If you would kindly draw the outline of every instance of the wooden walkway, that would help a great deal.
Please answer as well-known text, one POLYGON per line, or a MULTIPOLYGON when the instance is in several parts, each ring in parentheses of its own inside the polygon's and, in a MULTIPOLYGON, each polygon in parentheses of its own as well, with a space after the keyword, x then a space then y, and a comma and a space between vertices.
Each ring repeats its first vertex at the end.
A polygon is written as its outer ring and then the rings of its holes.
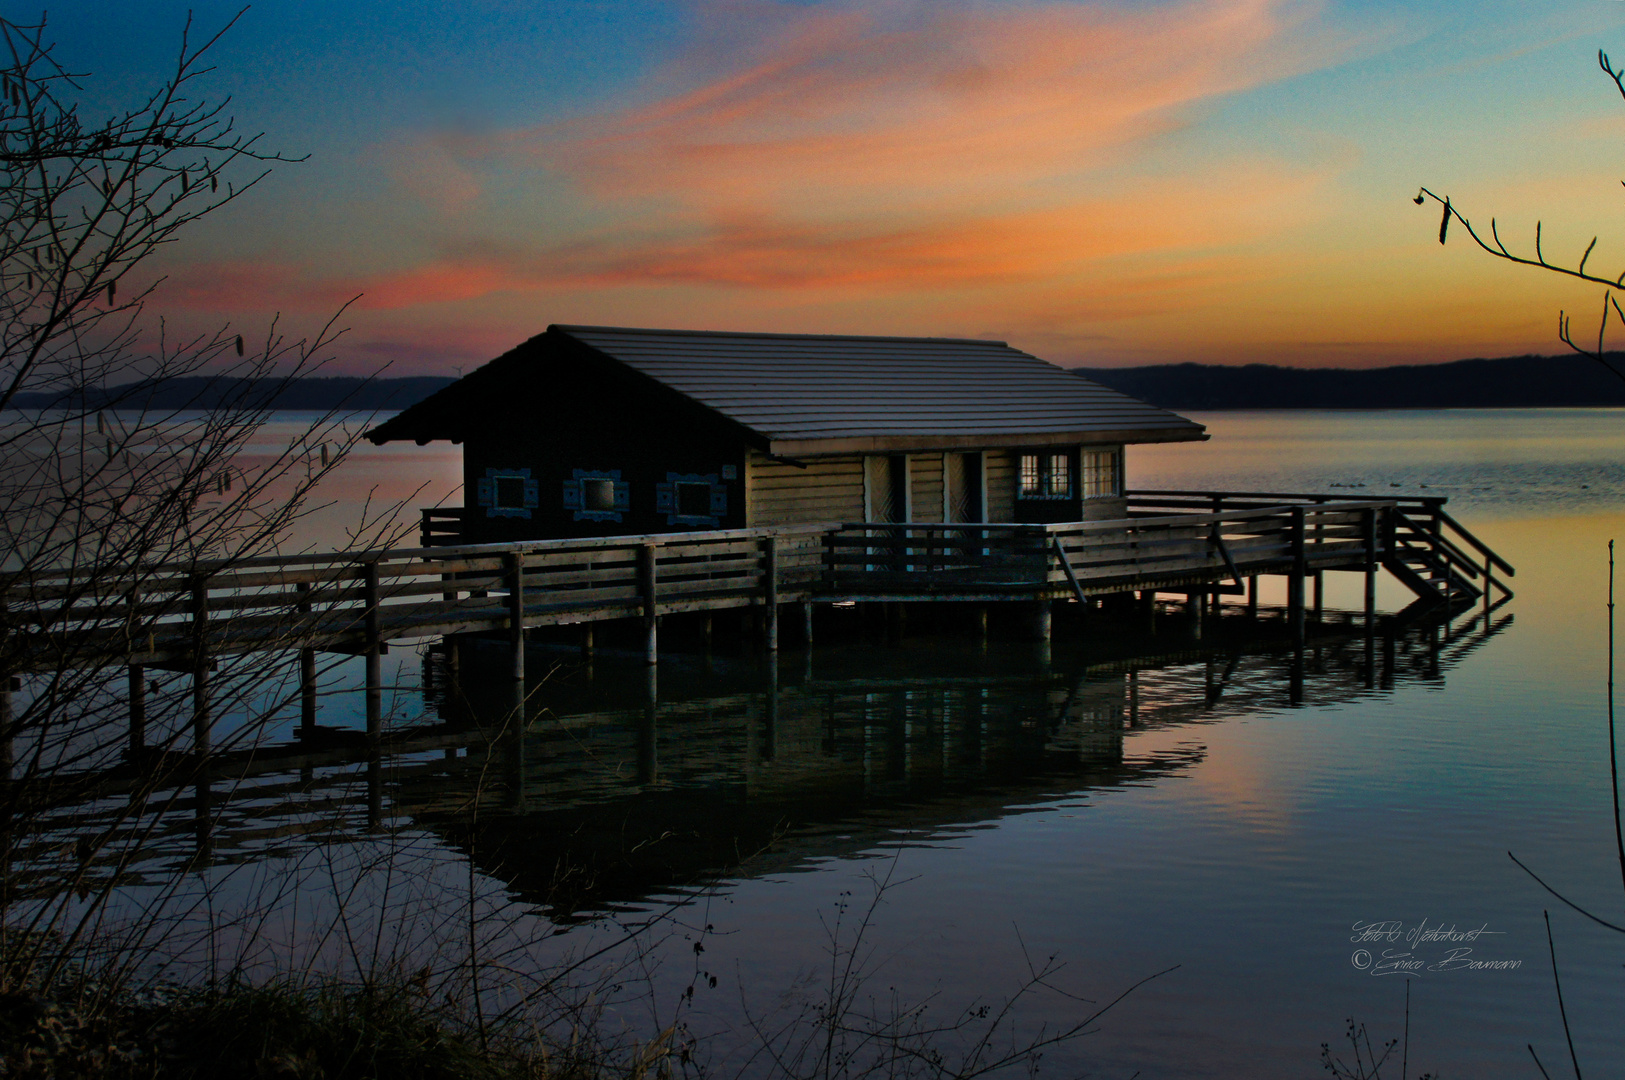
POLYGON ((1049 602, 1125 593, 1186 592, 1195 603, 1221 592, 1246 595, 1256 605, 1258 575, 1285 575, 1294 634, 1302 641, 1307 586, 1328 570, 1364 573, 1367 619, 1374 617, 1376 574, 1385 568, 1428 605, 1499 604, 1512 595, 1505 581, 1514 570, 1443 511, 1443 499, 1352 498, 1274 493, 1145 491, 1130 493, 1128 519, 1064 524, 827 523, 818 525, 487 545, 450 545, 252 558, 228 562, 79 568, 0 581, 6 665, 0 676, 0 727, 8 727, 15 675, 118 665, 131 668, 132 712, 141 710, 139 672, 148 667, 191 672, 196 688, 200 747, 207 749, 207 680, 214 657, 299 649, 312 687, 316 650, 367 656, 367 728, 376 734, 382 722, 379 659, 390 641, 475 632, 505 632, 511 641, 515 679, 523 680, 525 628, 641 619, 649 662, 656 660, 659 618, 670 614, 760 607, 767 649, 777 649, 781 606, 801 603, 810 636, 812 603, 842 601, 1027 601, 1038 614, 1037 632, 1047 639, 1049 602))

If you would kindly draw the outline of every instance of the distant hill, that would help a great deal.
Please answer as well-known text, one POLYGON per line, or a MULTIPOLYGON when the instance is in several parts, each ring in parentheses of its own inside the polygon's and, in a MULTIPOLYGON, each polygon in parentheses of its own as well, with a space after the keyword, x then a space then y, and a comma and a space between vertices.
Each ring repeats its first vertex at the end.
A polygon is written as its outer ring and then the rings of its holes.
MULTIPOLYGON (((1561 407, 1625 405, 1625 382, 1591 359, 1575 356, 1523 356, 1497 359, 1474 359, 1431 365, 1412 365, 1367 369, 1306 369, 1264 365, 1229 366, 1192 363, 1109 369, 1079 368, 1074 373, 1159 406, 1175 410, 1459 408, 1466 407, 1561 407)), ((1609 354, 1609 362, 1625 371, 1625 352, 1609 354)))
POLYGON ((111 387, 52 393, 23 393, 13 400, 14 408, 207 409, 228 406, 293 410, 326 410, 339 408, 366 411, 378 409, 404 409, 455 381, 452 377, 414 377, 367 379, 356 377, 326 377, 277 380, 215 379, 201 376, 166 380, 156 385, 138 382, 111 387))

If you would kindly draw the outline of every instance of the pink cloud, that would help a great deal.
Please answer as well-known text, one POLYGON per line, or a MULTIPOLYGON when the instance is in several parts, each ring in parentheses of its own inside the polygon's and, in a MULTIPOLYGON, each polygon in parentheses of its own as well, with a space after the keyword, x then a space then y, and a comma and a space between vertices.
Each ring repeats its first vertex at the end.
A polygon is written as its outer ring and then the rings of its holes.
POLYGON ((708 36, 664 79, 692 85, 640 107, 506 136, 487 144, 492 152, 528 158, 567 175, 596 197, 663 201, 700 211, 735 213, 748 208, 815 221, 873 212, 908 213, 951 207, 964 212, 992 203, 1064 198, 1068 180, 1107 161, 1125 145, 1178 124, 1191 107, 1327 61, 1335 45, 1304 40, 1310 6, 1290 0, 1192 0, 1182 3, 1130 8, 1054 3, 989 8, 933 3, 833 12, 774 4, 722 4, 705 7, 708 36), (718 56, 749 45, 728 36, 745 24, 760 36, 763 21, 778 31, 719 74, 718 56))

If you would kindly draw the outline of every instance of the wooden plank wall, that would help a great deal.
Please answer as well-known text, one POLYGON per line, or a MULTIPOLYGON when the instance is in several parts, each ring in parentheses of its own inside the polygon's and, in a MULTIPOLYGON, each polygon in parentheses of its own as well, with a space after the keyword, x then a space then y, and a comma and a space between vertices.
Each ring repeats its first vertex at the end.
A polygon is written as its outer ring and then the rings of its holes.
POLYGON ((943 522, 943 453, 914 453, 909 455, 912 493, 912 520, 918 522, 943 522))
MULTIPOLYGON (((753 450, 748 458, 748 527, 840 521, 864 521, 864 455, 846 455, 808 460, 805 470, 774 460, 753 450)), ((908 455, 912 490, 912 521, 943 522, 943 453, 915 453, 908 455)), ((1013 522, 1017 454, 1003 450, 985 451, 988 522, 1013 522)), ((1099 516, 1122 516, 1127 507, 1119 500, 1091 500, 1087 516, 1091 521, 1099 516)))
POLYGON ((1127 499, 1123 497, 1086 499, 1082 501, 1083 516, 1082 520, 1089 521, 1120 520, 1129 517, 1127 499))
POLYGON ((775 461, 756 451, 751 450, 746 465, 749 474, 747 488, 748 493, 747 524, 755 525, 806 524, 835 521, 862 521, 864 514, 863 458, 858 454, 809 460, 805 469, 775 461))
POLYGON ((1012 522, 1015 516, 1014 504, 1017 481, 1018 460, 1015 452, 1003 450, 990 450, 985 453, 985 465, 987 488, 987 520, 991 522, 1012 522))

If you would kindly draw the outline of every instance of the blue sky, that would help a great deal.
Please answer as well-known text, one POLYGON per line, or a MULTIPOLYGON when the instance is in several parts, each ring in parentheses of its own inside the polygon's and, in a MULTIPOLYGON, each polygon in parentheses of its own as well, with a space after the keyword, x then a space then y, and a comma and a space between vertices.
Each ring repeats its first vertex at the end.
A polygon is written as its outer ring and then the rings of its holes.
MULTIPOLYGON (((1191 361, 1365 365, 1554 350, 1558 309, 1594 310, 1602 294, 1436 242, 1437 214, 1409 203, 1419 183, 1448 194, 1475 223, 1493 216, 1519 239, 1544 220, 1549 254, 1579 250, 1603 230, 1594 263, 1625 270, 1625 229, 1606 234, 1625 196, 1625 102, 1594 63, 1598 47, 1625 53, 1625 11, 1619 2, 1406 4, 1231 0, 1153 3, 696 1, 680 3, 255 4, 221 42, 207 91, 232 96, 239 124, 307 162, 281 167, 255 193, 194 230, 162 260, 170 279, 156 306, 180 321, 307 325, 357 294, 342 362, 360 371, 388 359, 399 373, 447 371, 486 358, 554 322, 1000 337, 1065 365, 1191 361)), ((108 105, 150 83, 172 61, 186 6, 65 4, 49 11, 61 61, 87 72, 86 100, 108 105)), ((194 26, 211 33, 237 12, 235 5, 197 5, 194 26)))

